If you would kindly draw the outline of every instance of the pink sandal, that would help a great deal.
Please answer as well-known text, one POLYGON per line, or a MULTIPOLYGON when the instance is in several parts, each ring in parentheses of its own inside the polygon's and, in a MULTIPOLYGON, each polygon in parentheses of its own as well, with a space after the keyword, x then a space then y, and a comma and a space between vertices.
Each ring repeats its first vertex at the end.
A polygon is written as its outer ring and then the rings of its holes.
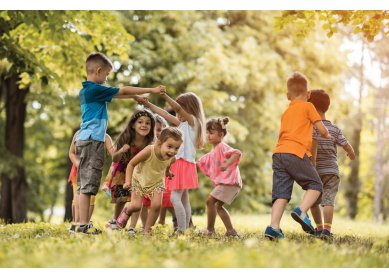
POLYGON ((127 208, 125 206, 122 211, 118 217, 116 221, 117 226, 121 229, 125 228, 128 221, 130 217, 127 212, 127 208))

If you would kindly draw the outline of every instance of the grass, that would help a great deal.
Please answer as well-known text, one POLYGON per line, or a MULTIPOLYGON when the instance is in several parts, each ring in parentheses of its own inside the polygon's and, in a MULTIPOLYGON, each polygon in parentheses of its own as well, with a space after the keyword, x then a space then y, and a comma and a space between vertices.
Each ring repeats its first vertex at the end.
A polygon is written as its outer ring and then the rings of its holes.
MULTIPOLYGON (((212 239, 199 234, 198 231, 190 231, 183 236, 169 237, 171 226, 156 226, 151 237, 144 237, 140 234, 130 238, 125 231, 106 232, 99 236, 71 235, 67 231, 68 224, 31 223, 0 226, 0 267, 189 267, 299 267, 350 267, 354 268, 367 267, 389 267, 389 225, 376 225, 371 222, 354 222, 336 218, 333 230, 336 236, 330 242, 314 238, 302 232, 301 227, 286 214, 281 224, 287 239, 277 242, 272 242, 264 238, 263 232, 270 219, 269 215, 247 215, 231 214, 236 228, 243 236, 238 239, 224 237, 224 229, 218 219, 217 224, 218 235, 212 239)), ((198 229, 204 229, 206 221, 205 216, 194 217, 194 222, 198 229)), ((104 223, 95 223, 102 229, 104 223)))

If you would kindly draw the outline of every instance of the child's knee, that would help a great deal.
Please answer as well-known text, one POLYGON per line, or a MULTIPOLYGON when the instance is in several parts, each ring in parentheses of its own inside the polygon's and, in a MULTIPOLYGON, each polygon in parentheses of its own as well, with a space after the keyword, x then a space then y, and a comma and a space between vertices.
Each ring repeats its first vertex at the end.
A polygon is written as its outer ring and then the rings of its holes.
POLYGON ((209 196, 206 201, 206 205, 210 207, 214 205, 215 205, 216 201, 217 202, 213 197, 209 196))

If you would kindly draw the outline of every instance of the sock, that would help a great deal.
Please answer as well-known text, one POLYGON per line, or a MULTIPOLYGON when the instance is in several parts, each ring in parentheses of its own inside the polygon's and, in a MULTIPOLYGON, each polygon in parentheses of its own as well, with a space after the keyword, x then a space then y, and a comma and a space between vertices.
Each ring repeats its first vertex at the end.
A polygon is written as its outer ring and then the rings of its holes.
POLYGON ((323 224, 316 224, 317 229, 318 231, 322 231, 324 228, 323 224))
POLYGON ((324 230, 329 230, 327 231, 331 232, 331 228, 332 224, 330 223, 324 223, 324 230))

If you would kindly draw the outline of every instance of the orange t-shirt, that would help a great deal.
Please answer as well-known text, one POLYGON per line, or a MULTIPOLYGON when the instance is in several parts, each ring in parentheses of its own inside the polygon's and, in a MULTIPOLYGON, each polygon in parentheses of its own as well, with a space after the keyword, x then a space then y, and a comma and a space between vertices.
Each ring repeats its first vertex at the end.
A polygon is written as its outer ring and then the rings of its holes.
POLYGON ((306 102, 299 99, 295 99, 290 104, 281 117, 281 127, 277 145, 273 152, 274 153, 290 153, 302 158, 307 154, 309 158, 312 155, 310 151, 312 142, 312 138, 313 124, 317 121, 322 120, 312 103, 306 102))

